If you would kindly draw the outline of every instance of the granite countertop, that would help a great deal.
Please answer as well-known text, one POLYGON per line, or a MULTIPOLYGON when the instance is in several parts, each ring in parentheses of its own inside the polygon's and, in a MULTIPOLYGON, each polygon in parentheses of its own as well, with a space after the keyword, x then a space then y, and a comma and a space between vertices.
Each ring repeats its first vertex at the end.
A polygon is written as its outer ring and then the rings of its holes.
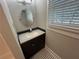
POLYGON ((30 40, 41 35, 45 33, 45 32, 39 29, 35 29, 37 30, 33 30, 32 32, 27 32, 19 35, 19 39, 20 43, 21 44, 30 40))

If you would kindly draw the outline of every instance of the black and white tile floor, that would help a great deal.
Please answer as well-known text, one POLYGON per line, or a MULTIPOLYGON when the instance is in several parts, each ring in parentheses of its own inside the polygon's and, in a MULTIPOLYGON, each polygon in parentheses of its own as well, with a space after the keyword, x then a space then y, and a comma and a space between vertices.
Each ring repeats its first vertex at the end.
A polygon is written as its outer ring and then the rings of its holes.
POLYGON ((45 48, 43 49, 37 53, 37 54, 32 57, 32 59, 62 59, 58 57, 53 53, 53 54, 50 53, 51 51, 50 52, 46 49, 48 48, 45 48))

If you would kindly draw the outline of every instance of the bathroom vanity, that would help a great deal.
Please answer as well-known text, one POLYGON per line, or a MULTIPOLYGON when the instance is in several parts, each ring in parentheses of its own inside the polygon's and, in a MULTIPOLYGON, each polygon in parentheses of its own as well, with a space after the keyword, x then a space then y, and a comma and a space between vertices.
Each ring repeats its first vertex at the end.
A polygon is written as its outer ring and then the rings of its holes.
POLYGON ((19 42, 21 46, 23 52, 26 59, 29 59, 31 57, 43 48, 45 47, 45 31, 44 30, 39 28, 35 28, 35 30, 34 28, 32 32, 29 32, 29 30, 22 32, 18 33, 19 37, 19 42))

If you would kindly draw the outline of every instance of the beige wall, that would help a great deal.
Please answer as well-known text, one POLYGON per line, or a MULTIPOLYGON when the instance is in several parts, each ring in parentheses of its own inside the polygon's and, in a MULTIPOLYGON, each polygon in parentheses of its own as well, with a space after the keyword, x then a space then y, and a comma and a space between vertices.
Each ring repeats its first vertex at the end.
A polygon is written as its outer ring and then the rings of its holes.
MULTIPOLYGON (((52 30, 47 29, 47 37, 46 42, 48 46, 49 47, 57 54, 63 59, 79 59, 79 45, 78 47, 79 43, 79 40, 74 38, 63 35, 52 30)), ((56 30, 56 29, 55 28, 55 30, 56 30)), ((79 34, 78 33, 78 35, 79 35, 79 34)))
MULTIPOLYGON (((15 58, 12 53, 5 41, 5 40, 2 34, 0 32, 0 59, 15 59, 15 58)), ((0 10, 1 12, 1 8, 0 10)))
MULTIPOLYGON (((11 14, 13 20, 14 26, 17 32, 19 32, 27 29, 29 28, 25 26, 19 21, 21 20, 19 20, 21 15, 21 11, 26 8, 28 7, 25 7, 17 2, 19 1, 17 0, 6 0, 9 8, 9 10, 11 14)), ((34 21, 32 26, 33 28, 38 26, 37 25, 36 13, 35 0, 33 0, 32 3, 32 7, 33 19, 34 21)))
MULTIPOLYGON (((9 11, 7 7, 6 0, 0 0, 1 4, 3 8, 3 9, 0 13, 0 32, 3 37, 4 37, 5 41, 13 54, 16 59, 24 59, 24 58, 23 54, 19 45, 17 36, 12 23, 12 19, 10 15, 9 11), (4 11, 3 12, 3 10, 4 10, 4 11)), ((1 7, 1 6, 0 5, 0 7, 1 7)))

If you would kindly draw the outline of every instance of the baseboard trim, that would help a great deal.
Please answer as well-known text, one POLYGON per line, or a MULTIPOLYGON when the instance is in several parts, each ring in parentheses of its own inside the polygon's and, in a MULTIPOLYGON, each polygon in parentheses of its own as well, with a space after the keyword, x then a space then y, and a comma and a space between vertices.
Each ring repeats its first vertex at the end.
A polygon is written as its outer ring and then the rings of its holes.
POLYGON ((45 46, 45 48, 54 58, 55 59, 60 59, 62 58, 55 53, 47 46, 45 46))

